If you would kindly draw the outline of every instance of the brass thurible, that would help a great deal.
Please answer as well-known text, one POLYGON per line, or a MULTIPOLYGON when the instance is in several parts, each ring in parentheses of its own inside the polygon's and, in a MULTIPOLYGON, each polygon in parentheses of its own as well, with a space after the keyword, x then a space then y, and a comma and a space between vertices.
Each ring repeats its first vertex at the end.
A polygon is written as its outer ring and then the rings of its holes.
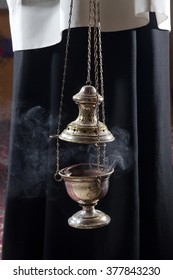
POLYGON ((70 122, 64 130, 60 133, 65 81, 66 75, 68 56, 70 37, 70 30, 73 4, 73 0, 71 0, 70 6, 69 21, 64 63, 64 68, 61 91, 59 112, 57 134, 49 137, 57 139, 56 150, 56 171, 54 176, 56 181, 64 180, 66 189, 68 194, 74 201, 78 202, 82 209, 69 218, 68 221, 69 225, 75 228, 82 229, 90 229, 99 228, 109 224, 111 219, 108 215, 99 210, 95 209, 96 204, 106 195, 109 187, 109 178, 114 171, 114 169, 106 165, 106 143, 114 141, 114 137, 107 127, 105 123, 104 96, 103 70, 102 59, 101 30, 99 0, 89 0, 89 15, 88 38, 88 57, 87 80, 86 85, 82 87, 80 91, 72 97, 73 99, 78 106, 79 110, 78 116, 75 121, 70 122), (60 139, 68 142, 80 144, 95 144, 97 151, 97 159, 96 163, 81 163, 64 168, 60 170, 60 139), (94 26, 94 63, 95 87, 92 85, 90 77, 91 71, 91 40, 92 26, 94 26), (99 107, 102 103, 102 123, 99 118, 99 107), (101 145, 103 148, 103 161, 101 164, 101 145), (100 73, 98 72, 98 68, 100 69, 100 73), (100 95, 98 92, 100 87, 100 95))

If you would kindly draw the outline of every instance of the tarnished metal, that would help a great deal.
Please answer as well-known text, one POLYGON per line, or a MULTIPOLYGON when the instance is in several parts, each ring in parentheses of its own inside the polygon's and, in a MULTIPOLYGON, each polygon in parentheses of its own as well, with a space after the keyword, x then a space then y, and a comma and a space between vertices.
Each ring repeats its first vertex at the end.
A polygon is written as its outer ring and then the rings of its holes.
POLYGON ((91 229, 106 226, 110 221, 110 217, 106 214, 99 210, 96 210, 95 207, 99 200, 103 198, 107 193, 109 186, 109 178, 111 174, 115 171, 111 168, 109 168, 104 166, 100 166, 99 172, 96 164, 82 163, 84 164, 79 164, 68 167, 60 170, 60 174, 65 182, 66 189, 69 195, 74 201, 78 202, 83 209, 79 211, 69 218, 68 222, 70 226, 77 228, 84 229, 91 229))
POLYGON ((79 108, 79 114, 76 120, 68 124, 67 127, 59 136, 60 139, 66 141, 75 143, 92 144, 98 142, 98 133, 99 135, 99 142, 100 144, 113 141, 114 137, 105 124, 99 121, 97 117, 97 103, 101 103, 103 101, 103 97, 97 93, 95 88, 89 85, 81 88, 80 92, 73 96, 73 101, 75 101, 79 108))

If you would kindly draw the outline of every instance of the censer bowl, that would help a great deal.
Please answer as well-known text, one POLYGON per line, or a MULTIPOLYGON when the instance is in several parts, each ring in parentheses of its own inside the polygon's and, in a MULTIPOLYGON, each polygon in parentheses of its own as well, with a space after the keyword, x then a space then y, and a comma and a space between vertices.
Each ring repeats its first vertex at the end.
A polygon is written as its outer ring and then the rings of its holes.
POLYGON ((110 223, 110 217, 101 211, 94 208, 96 204, 97 204, 99 200, 105 196, 108 190, 109 186, 109 176, 113 173, 114 169, 104 166, 99 166, 99 169, 97 164, 82 163, 78 164, 60 170, 59 174, 63 179, 65 183, 66 189, 68 194, 73 200, 77 202, 82 206, 82 210, 77 212, 71 217, 68 220, 69 225, 75 228, 84 229, 89 229, 102 227, 110 223))

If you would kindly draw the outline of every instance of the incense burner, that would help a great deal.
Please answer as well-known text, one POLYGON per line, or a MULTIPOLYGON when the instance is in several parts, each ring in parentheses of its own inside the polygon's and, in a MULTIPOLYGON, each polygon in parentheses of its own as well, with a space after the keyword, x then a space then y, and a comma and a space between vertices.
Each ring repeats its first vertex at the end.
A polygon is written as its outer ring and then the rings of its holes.
POLYGON ((60 170, 59 174, 63 179, 65 183, 66 189, 68 194, 74 201, 78 202, 82 209, 69 218, 68 222, 70 226, 77 228, 84 229, 89 229, 101 227, 107 225, 110 221, 110 217, 101 211, 96 209, 95 208, 96 204, 105 196, 108 190, 109 186, 109 176, 113 173, 114 169, 104 166, 100 166, 98 168, 97 164, 82 163, 83 164, 77 164, 60 170))

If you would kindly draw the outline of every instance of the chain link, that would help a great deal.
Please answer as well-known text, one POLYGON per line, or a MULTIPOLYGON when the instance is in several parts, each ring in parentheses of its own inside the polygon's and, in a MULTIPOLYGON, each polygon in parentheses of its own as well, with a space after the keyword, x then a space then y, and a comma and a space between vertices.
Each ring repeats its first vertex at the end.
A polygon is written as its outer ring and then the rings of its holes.
POLYGON ((94 28, 94 66, 95 82, 95 87, 97 91, 98 93, 99 91, 99 82, 98 65, 99 62, 98 57, 98 30, 97 26, 98 24, 97 9, 96 0, 94 0, 93 5, 93 12, 94 28))
MULTIPOLYGON (((101 29, 100 8, 100 4, 99 0, 97 2, 98 24, 98 34, 99 56, 100 75, 100 88, 101 88, 100 92, 102 97, 103 97, 102 108, 102 121, 105 125, 106 122, 105 115, 105 105, 104 90, 104 86, 103 69, 103 64, 102 47, 101 29)), ((103 147, 103 165, 107 164, 106 163, 106 144, 104 144, 103 147)))
POLYGON ((89 17, 88 32, 88 51, 87 66, 87 79, 86 83, 87 85, 91 85, 92 84, 91 79, 91 45, 92 37, 91 39, 92 31, 92 16, 93 4, 93 0, 90 0, 89 5, 89 17))
MULTIPOLYGON (((98 94, 99 92, 99 74, 98 69, 99 65, 98 52, 98 26, 98 22, 97 5, 97 0, 93 0, 93 11, 94 29, 94 67, 95 83, 95 87, 98 94)), ((97 169, 99 173, 101 161, 101 150, 100 141, 99 124, 99 96, 97 96, 96 110, 97 120, 97 141, 96 145, 97 149, 97 169)))
MULTIPOLYGON (((100 5, 99 0, 94 0, 94 24, 95 22, 94 29, 94 52, 95 62, 94 60, 95 68, 95 83, 96 89, 99 93, 99 88, 101 94, 103 98, 102 105, 102 111, 101 109, 103 123, 105 124, 105 112, 104 93, 104 88, 103 71, 103 67, 102 48, 101 32, 100 13, 100 5), (100 73, 98 73, 98 68, 100 68, 100 73), (100 79, 100 89, 99 86, 99 77, 100 79)), ((99 105, 97 101, 97 124, 98 128, 97 133, 98 138, 97 145, 97 162, 98 170, 101 163, 101 146, 103 149, 103 165, 105 165, 106 161, 106 144, 101 145, 100 143, 99 126, 99 105)))
POLYGON ((68 24, 67 37, 65 50, 64 65, 62 82, 61 91, 60 101, 59 112, 58 121, 57 132, 56 153, 56 171, 54 177, 56 181, 61 181, 61 176, 59 175, 60 165, 60 147, 59 138, 61 123, 62 112, 64 95, 65 84, 66 78, 67 68, 68 56, 69 50, 70 34, 71 28, 70 30, 71 24, 72 15, 73 5, 73 0, 71 0, 70 6, 69 19, 68 24))
MULTIPOLYGON (((96 91, 101 93, 102 97, 103 97, 101 115, 102 113, 102 120, 105 125, 105 113, 104 92, 103 67, 102 48, 101 30, 100 15, 100 5, 99 0, 90 0, 89 5, 89 16, 88 37, 88 62, 87 77, 87 81, 86 83, 91 85, 92 84, 91 79, 91 54, 92 32, 92 23, 94 27, 94 65, 95 85, 96 91), (100 81, 100 88, 99 85, 99 79, 100 81), (100 72, 97 71, 100 69, 100 72)), ((97 166, 98 170, 99 170, 101 162, 101 150, 99 126, 99 100, 97 100, 96 108, 97 120, 97 144, 96 142, 97 150, 97 166)), ((103 163, 105 166, 106 158, 106 144, 102 144, 103 150, 103 163)))

